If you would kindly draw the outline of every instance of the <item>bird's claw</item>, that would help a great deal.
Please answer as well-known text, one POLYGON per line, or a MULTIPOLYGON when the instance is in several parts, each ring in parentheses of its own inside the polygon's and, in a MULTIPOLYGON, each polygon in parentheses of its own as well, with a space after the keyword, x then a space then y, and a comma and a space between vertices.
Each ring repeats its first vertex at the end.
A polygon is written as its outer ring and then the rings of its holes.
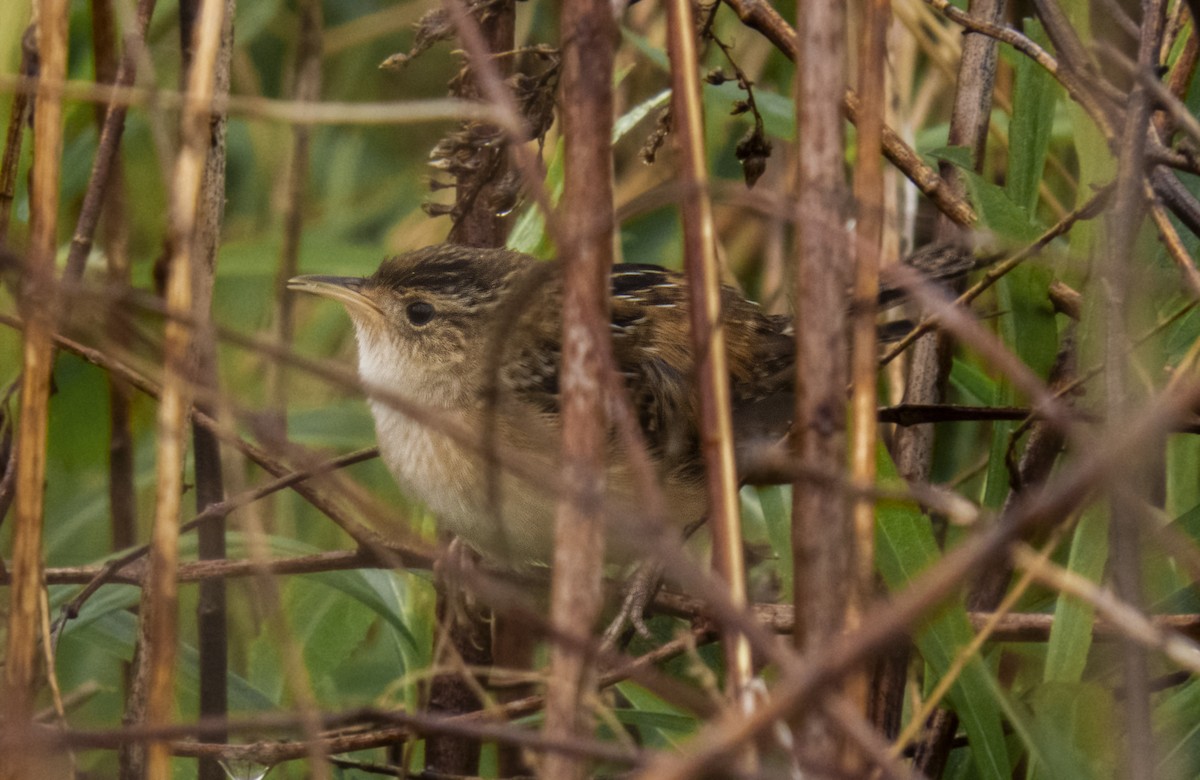
POLYGON ((644 620, 644 615, 662 584, 663 566, 653 561, 648 560, 641 563, 624 586, 621 607, 602 635, 602 646, 606 648, 615 647, 628 628, 632 628, 637 634, 646 639, 651 639, 652 635, 644 620))

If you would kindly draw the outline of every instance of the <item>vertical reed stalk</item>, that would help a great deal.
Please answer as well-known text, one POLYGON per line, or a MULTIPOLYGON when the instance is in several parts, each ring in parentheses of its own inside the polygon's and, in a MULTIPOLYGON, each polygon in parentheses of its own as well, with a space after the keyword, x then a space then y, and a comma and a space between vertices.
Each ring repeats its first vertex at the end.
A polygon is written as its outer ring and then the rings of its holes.
MULTIPOLYGON (((613 112, 612 77, 617 33, 609 0, 568 0, 564 3, 560 37, 563 49, 563 92, 571 97, 564 104, 565 179, 561 222, 565 276, 561 378, 565 491, 556 515, 550 618, 556 633, 566 640, 553 645, 544 730, 548 737, 577 738, 593 732, 588 710, 596 690, 595 660, 587 649, 603 602, 601 581, 605 552, 603 502, 607 428, 603 410, 603 387, 609 352, 608 279, 613 260, 613 173, 611 147, 613 112)), ((580 780, 587 775, 587 762, 565 753, 548 754, 539 770, 544 777, 580 780)))
POLYGON ((34 156, 31 183, 31 232, 21 292, 22 311, 25 321, 20 407, 15 454, 17 463, 15 508, 12 536, 11 583, 4 674, 4 697, 0 709, 7 738, 0 740, 0 751, 7 759, 0 763, 0 778, 18 780, 39 775, 38 759, 21 735, 32 725, 37 668, 43 559, 42 543, 50 384, 53 362, 52 337, 57 309, 54 271, 61 154, 63 143, 63 112, 59 85, 65 77, 67 68, 68 0, 41 0, 36 7, 37 43, 41 79, 35 99, 34 156))

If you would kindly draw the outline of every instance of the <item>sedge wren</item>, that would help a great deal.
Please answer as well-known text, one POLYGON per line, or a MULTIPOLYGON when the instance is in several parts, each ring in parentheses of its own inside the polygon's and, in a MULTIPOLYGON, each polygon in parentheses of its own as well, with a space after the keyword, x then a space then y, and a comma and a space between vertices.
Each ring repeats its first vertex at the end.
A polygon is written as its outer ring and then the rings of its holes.
MULTIPOLYGON (((493 430, 496 441, 526 456, 536 471, 554 476, 560 468, 559 362, 561 349, 562 278, 558 265, 512 251, 442 244, 390 258, 370 277, 303 276, 290 280, 288 287, 341 301, 349 313, 357 336, 359 373, 366 386, 383 460, 404 490, 430 507, 442 526, 485 555, 515 563, 550 561, 556 496, 542 486, 493 468, 485 454, 396 410, 384 399, 371 397, 370 387, 390 388, 468 431, 493 430)), ((705 506, 698 409, 687 296, 681 275, 658 266, 622 264, 611 272, 611 328, 615 364, 624 381, 667 503, 683 525, 704 516, 705 506)), ((790 317, 768 315, 732 288, 723 287, 722 299, 736 436, 739 444, 782 437, 790 423, 794 345, 790 317)), ((635 478, 614 434, 606 474, 608 500, 633 507, 635 478)), ((638 557, 615 538, 609 546, 616 560, 638 557)))

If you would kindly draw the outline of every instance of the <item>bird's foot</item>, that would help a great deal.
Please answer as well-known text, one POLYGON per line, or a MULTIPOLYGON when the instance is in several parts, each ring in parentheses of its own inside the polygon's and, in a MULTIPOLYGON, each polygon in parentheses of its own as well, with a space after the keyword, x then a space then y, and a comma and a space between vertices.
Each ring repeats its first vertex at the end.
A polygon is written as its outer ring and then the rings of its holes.
POLYGON ((662 584, 663 566, 652 560, 645 560, 640 564, 622 588, 623 594, 621 608, 602 635, 602 648, 609 649, 616 647, 620 643, 626 642, 632 637, 626 636, 627 629, 631 629, 644 638, 651 639, 651 634, 644 621, 644 616, 662 584))

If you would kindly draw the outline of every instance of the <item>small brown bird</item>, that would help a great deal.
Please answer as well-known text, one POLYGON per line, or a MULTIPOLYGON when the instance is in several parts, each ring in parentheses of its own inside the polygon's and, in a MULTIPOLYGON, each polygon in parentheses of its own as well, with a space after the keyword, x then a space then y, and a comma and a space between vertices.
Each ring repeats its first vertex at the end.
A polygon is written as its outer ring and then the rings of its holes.
MULTIPOLYGON (((383 459, 403 489, 429 506, 443 526, 486 555, 516 563, 550 560, 557 495, 542 485, 500 470, 490 475, 485 454, 405 415, 371 392, 372 387, 391 389, 471 432, 492 425, 497 441, 529 458, 537 472, 555 476, 560 468, 559 366, 561 349, 562 278, 559 265, 509 250, 445 245, 428 247, 389 259, 370 277, 301 276, 290 281, 289 287, 341 301, 356 327, 359 373, 367 388, 383 459)), ((705 514, 705 497, 687 296, 682 275, 654 265, 617 265, 611 272, 611 328, 616 366, 623 378, 668 505, 682 527, 705 514)), ((722 296, 735 427, 739 444, 781 437, 789 427, 794 349, 790 318, 768 315, 732 288, 723 287, 722 296)), ((610 448, 606 497, 611 506, 635 508, 634 476, 614 434, 610 448)), ((610 543, 616 560, 638 557, 638 551, 618 538, 610 543)))

